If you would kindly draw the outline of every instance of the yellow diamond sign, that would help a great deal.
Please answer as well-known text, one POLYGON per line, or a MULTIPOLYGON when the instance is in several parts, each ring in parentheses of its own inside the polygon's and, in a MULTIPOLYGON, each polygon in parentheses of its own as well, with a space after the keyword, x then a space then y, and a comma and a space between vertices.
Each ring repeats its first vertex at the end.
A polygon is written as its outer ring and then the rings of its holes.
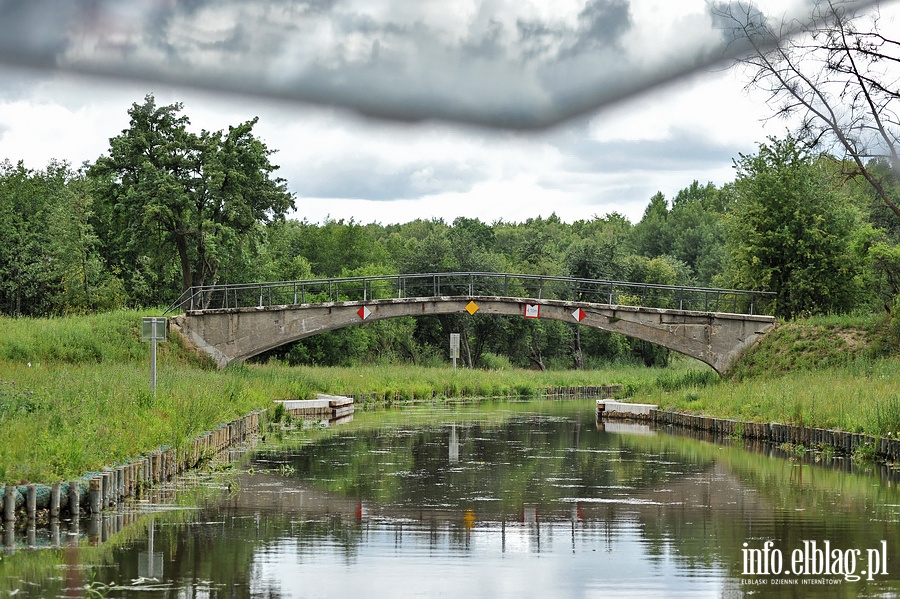
POLYGON ((466 306, 465 308, 467 312, 471 315, 473 315, 479 310, 479 306, 473 301, 470 301, 466 306))

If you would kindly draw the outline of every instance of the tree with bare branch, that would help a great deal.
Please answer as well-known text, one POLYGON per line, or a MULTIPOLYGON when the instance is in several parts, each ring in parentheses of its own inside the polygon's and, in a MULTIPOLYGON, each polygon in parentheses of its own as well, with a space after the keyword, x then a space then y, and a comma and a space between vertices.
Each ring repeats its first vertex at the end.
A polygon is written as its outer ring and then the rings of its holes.
POLYGON ((808 144, 846 159, 849 176, 863 176, 878 197, 895 215, 900 216, 899 198, 893 196, 886 178, 900 175, 898 100, 900 93, 900 41, 887 36, 889 26, 877 3, 863 14, 853 10, 858 3, 845 0, 816 0, 810 20, 800 24, 786 21, 775 22, 758 11, 752 3, 741 1, 718 5, 714 10, 734 44, 748 44, 754 51, 738 62, 749 74, 748 89, 764 91, 775 116, 800 117, 800 125, 796 136, 808 144))

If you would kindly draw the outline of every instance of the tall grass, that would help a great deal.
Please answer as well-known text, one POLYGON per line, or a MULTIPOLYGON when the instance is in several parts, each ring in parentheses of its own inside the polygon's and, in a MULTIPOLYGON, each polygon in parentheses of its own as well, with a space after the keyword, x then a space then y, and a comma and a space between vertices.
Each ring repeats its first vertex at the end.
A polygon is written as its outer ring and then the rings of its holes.
POLYGON ((673 409, 712 416, 758 422, 778 422, 818 428, 827 428, 881 435, 900 433, 900 364, 896 358, 858 359, 840 366, 773 373, 769 375, 703 385, 687 386, 669 390, 645 386, 637 396, 640 400, 658 404, 665 409, 673 409))
POLYGON ((272 376, 261 369, 221 372, 161 364, 158 375, 158 393, 154 396, 149 389, 149 366, 137 364, 42 364, 34 367, 0 362, 0 405, 13 405, 0 411, 0 424, 5 430, 0 441, 0 480, 27 480, 43 482, 75 476, 123 461, 161 446, 178 447, 187 440, 256 409, 271 407, 273 398, 310 396, 301 379, 272 376))
POLYGON ((507 369, 492 371, 392 365, 351 368, 293 368, 282 365, 239 365, 217 372, 206 359, 187 352, 174 337, 158 346, 158 385, 155 397, 149 390, 149 346, 140 341, 140 321, 145 312, 123 311, 108 314, 54 319, 0 319, 0 431, 0 481, 25 481, 46 482, 76 476, 121 462, 161 446, 178 446, 191 438, 256 409, 274 407, 273 400, 310 398, 316 393, 366 395, 372 402, 390 404, 460 397, 508 397, 537 395, 548 387, 588 386, 619 383, 636 387, 649 384, 663 371, 632 367, 587 371, 541 372, 507 369))
MULTIPOLYGON (((0 318, 0 361, 24 364, 98 364, 149 363, 149 345, 140 341, 141 317, 151 315, 158 315, 162 310, 147 311, 119 310, 115 312, 64 318, 0 318)), ((175 342, 158 344, 158 357, 199 366, 207 361, 203 358, 184 352, 176 338, 170 337, 175 342)))
POLYGON ((208 362, 185 351, 177 342, 158 344, 158 393, 150 393, 149 346, 139 340, 141 312, 125 311, 92 316, 54 319, 1 319, 0 324, 4 333, 0 340, 0 465, 0 481, 48 481, 78 476, 128 459, 162 446, 179 446, 191 438, 256 409, 268 408, 275 398, 311 395, 300 376, 276 376, 262 369, 236 369, 219 373, 205 366, 208 362))
POLYGON ((454 398, 527 397, 541 394, 546 388, 621 384, 638 400, 695 413, 753 421, 771 421, 879 434, 900 433, 900 363, 896 358, 875 357, 869 352, 871 331, 845 320, 786 324, 746 357, 734 378, 722 381, 707 367, 686 359, 676 359, 668 370, 624 365, 585 371, 470 370, 406 365, 383 365, 347 368, 293 367, 278 364, 237 366, 216 372, 209 361, 186 351, 174 338, 159 345, 158 394, 149 392, 149 347, 138 338, 142 312, 126 311, 107 314, 59 319, 0 319, 0 480, 45 482, 78 476, 123 461, 162 446, 178 446, 193 437, 254 410, 273 407, 273 400, 310 398, 316 393, 365 395, 371 403, 397 404, 454 398))
POLYGON ((665 371, 660 369, 653 370, 635 366, 616 367, 586 371, 536 371, 516 369, 492 370, 474 370, 462 368, 454 371, 448 367, 439 368, 408 365, 381 365, 342 368, 296 367, 289 370, 303 377, 316 392, 361 395, 366 394, 374 401, 410 401, 462 397, 523 397, 539 395, 547 388, 558 387, 594 386, 608 384, 648 384, 665 371))

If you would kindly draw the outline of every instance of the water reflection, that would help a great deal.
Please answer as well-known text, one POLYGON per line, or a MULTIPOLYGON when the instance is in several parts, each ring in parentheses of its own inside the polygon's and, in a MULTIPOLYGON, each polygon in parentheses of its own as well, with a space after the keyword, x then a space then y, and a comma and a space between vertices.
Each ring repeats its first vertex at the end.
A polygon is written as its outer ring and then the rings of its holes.
MULTIPOLYGON (((787 456, 756 454, 741 450, 725 439, 712 443, 614 423, 598 427, 589 408, 573 403, 492 408, 486 412, 433 411, 357 416, 356 422, 317 441, 255 454, 248 468, 233 477, 229 491, 175 517, 159 517, 149 525, 148 534, 115 548, 90 571, 96 582, 111 586, 107 592, 155 597, 465 596, 469 597, 702 596, 880 596, 900 591, 896 567, 900 502, 894 471, 881 471, 882 478, 826 468, 787 456), (888 559, 887 574, 852 582, 836 575, 807 593, 813 575, 747 576, 744 549, 761 547, 769 539, 790 561, 791 553, 812 539, 844 550, 883 547, 888 559), (797 586, 774 584, 794 580, 797 586)), ((20 596, 51 594, 64 583, 44 582, 39 594, 20 584, 20 596)))

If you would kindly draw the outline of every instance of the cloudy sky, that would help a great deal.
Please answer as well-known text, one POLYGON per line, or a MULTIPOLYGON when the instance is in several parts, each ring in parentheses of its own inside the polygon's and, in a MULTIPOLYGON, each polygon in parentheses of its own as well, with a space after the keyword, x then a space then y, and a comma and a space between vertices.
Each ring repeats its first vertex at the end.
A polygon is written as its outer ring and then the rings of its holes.
MULTIPOLYGON (((40 170, 53 158, 79 165, 107 152, 109 139, 128 126, 127 108, 152 92, 160 105, 181 101, 194 129, 218 130, 258 116, 257 135, 277 152, 273 158, 297 199, 296 218, 320 221, 328 217, 386 224, 421 218, 477 217, 487 222, 514 221, 555 213, 568 222, 618 211, 636 222, 651 196, 659 190, 669 198, 695 180, 721 184, 733 179, 732 158, 751 151, 768 135, 783 135, 788 123, 764 120, 768 109, 743 91, 742 74, 727 68, 723 30, 704 0, 481 0, 418 2, 399 0, 343 0, 144 2, 105 0, 81 3, 0 1, 0 145, 0 157, 40 170)), ((780 19, 787 8, 801 15, 806 0, 753 3, 780 19)))

